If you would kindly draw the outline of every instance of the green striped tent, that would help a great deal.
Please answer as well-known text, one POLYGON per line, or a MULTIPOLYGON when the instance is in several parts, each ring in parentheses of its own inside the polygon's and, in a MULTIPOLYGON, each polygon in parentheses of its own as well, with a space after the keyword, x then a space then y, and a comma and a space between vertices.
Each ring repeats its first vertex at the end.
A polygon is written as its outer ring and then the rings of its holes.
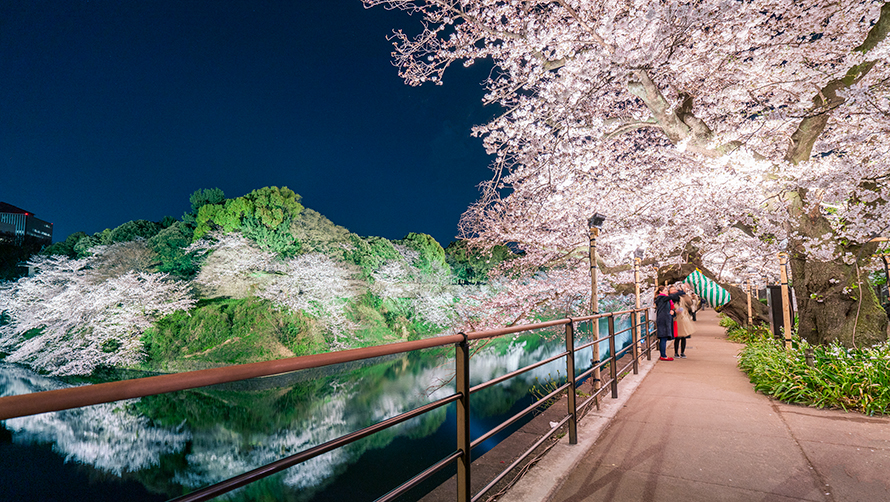
POLYGON ((695 292, 702 298, 706 300, 711 307, 720 307, 730 302, 731 298, 729 292, 710 279, 705 276, 700 270, 696 269, 684 281, 692 286, 695 292))

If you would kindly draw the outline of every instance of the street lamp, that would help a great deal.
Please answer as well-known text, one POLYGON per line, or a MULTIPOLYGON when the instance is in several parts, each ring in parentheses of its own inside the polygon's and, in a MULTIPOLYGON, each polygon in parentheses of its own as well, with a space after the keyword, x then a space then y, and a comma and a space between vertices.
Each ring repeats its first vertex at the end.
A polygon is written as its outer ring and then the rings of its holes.
POLYGON ((888 296, 888 302, 890 302, 890 254, 880 254, 883 262, 886 281, 886 284, 888 296))
POLYGON ((790 310, 789 279, 787 270, 789 255, 787 252, 781 252, 777 254, 780 261, 780 280, 781 302, 783 313, 784 340, 786 349, 791 349, 791 315, 790 310))
POLYGON ((596 213, 588 219, 589 228, 594 229, 592 228, 600 229, 602 226, 606 218, 605 216, 598 213, 596 213))
MULTIPOLYGON (((635 309, 639 310, 641 306, 640 268, 642 259, 644 255, 644 248, 638 247, 634 252, 634 273, 635 295, 635 309)), ((631 316, 633 325, 634 367, 634 373, 637 374, 638 370, 637 362, 638 360, 638 352, 640 348, 640 338, 641 338, 639 317, 640 313, 636 311, 631 316)), ((646 324, 648 328, 649 313, 645 314, 647 320, 646 324)), ((651 357, 649 351, 647 351, 647 357, 651 357)), ((648 347, 648 336, 646 344, 648 347)))
MULTIPOLYGON (((598 314, 597 262, 596 255, 596 239, 605 220, 605 216, 598 213, 596 213, 588 219, 589 233, 589 256, 591 280, 591 290, 590 311, 594 315, 598 314)), ((592 345, 592 358, 591 362, 592 366, 596 368, 591 375, 593 379, 594 388, 597 390, 601 387, 601 374, 600 370, 597 366, 600 360, 599 342, 592 345)), ((595 319, 591 321, 592 340, 599 339, 599 320, 595 319)))
POLYGON ((588 219, 589 233, 589 257, 591 277, 591 298, 590 309, 592 314, 598 314, 598 309, 597 266, 596 253, 596 239, 603 224, 606 217, 596 212, 593 216, 588 219))

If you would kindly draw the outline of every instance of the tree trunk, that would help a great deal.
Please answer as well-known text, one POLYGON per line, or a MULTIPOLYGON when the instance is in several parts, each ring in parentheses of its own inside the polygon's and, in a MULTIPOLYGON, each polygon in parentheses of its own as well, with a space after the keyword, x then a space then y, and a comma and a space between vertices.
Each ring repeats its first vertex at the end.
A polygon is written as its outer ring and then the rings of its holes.
POLYGON ((808 260, 802 255, 795 253, 791 258, 792 284, 797 299, 799 324, 798 332, 802 338, 813 344, 826 344, 836 340, 848 348, 869 346, 887 339, 887 317, 867 279, 867 272, 860 269, 857 277, 857 267, 845 264, 841 261, 823 262, 808 260))

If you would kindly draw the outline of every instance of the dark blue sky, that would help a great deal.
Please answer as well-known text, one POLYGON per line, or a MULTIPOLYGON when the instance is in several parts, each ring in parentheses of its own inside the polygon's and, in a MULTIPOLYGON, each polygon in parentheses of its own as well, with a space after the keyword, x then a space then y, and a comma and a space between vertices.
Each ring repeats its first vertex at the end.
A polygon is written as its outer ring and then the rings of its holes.
POLYGON ((231 198, 264 186, 286 186, 303 196, 303 203, 356 233, 397 239, 412 231, 432 234, 444 246, 456 236, 459 216, 478 196, 477 184, 491 176, 480 138, 470 138, 470 126, 485 122, 498 111, 480 104, 488 65, 451 68, 443 86, 408 87, 399 78, 390 56, 392 45, 385 39, 395 27, 417 32, 418 18, 380 8, 365 10, 359 0, 224 1, 6 0, 0 3, 0 200, 36 213, 39 218, 53 222, 56 242, 74 231, 97 232, 134 219, 179 218, 189 207, 188 196, 197 189, 219 187, 231 198))

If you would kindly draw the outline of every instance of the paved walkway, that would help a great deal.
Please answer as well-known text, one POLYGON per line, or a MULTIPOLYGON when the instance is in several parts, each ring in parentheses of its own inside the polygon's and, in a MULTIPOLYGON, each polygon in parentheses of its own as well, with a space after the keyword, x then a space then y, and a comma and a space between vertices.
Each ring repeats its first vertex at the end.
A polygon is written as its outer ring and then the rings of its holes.
MULTIPOLYGON (((618 402, 605 404, 603 413, 612 413, 604 427, 581 423, 578 445, 568 445, 566 437, 500 501, 573 501, 833 501, 890 501, 890 419, 782 404, 754 391, 746 376, 738 369, 736 356, 742 345, 728 342, 713 310, 701 312, 696 324, 698 331, 689 341, 686 359, 646 364, 647 374, 629 378, 640 378, 638 387, 618 402)), ((601 418, 588 416, 592 424, 601 418)))

